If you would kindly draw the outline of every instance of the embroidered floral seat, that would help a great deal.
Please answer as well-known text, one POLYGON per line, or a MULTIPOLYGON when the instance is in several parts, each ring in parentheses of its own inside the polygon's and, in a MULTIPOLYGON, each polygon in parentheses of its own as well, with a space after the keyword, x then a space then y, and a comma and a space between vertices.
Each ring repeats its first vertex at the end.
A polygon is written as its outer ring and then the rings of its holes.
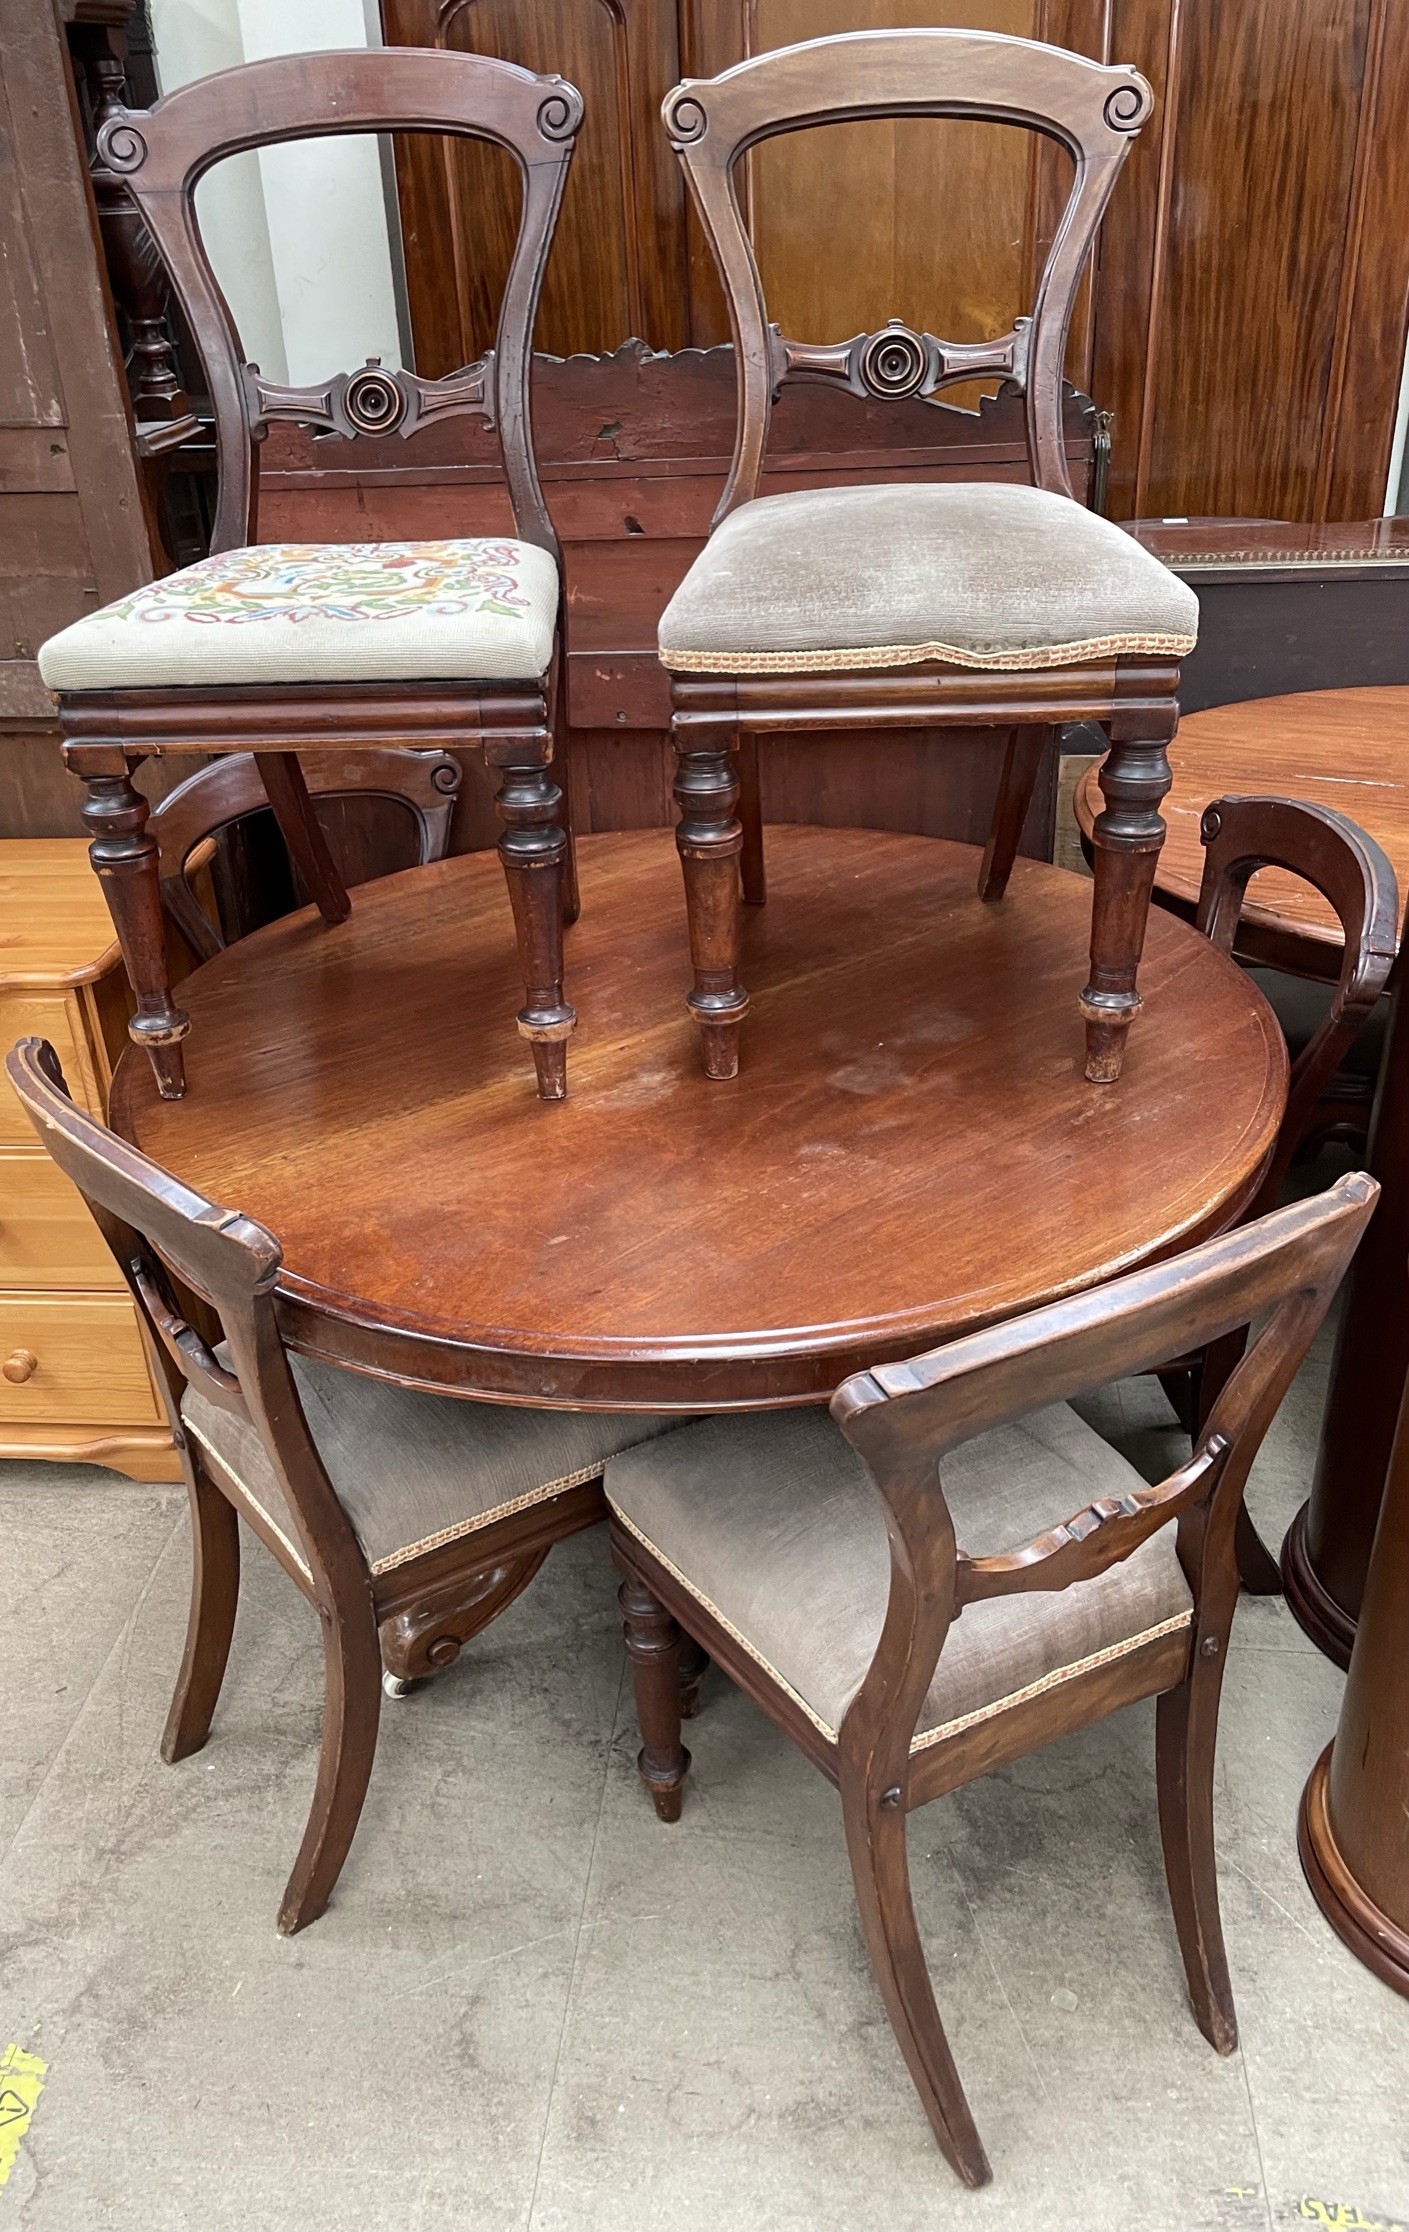
POLYGON ((549 669, 558 604, 558 574, 552 555, 528 542, 507 538, 333 545, 255 544, 217 555, 148 585, 73 624, 47 641, 39 653, 40 674, 51 689, 68 692, 104 689, 433 679, 533 681, 549 669))

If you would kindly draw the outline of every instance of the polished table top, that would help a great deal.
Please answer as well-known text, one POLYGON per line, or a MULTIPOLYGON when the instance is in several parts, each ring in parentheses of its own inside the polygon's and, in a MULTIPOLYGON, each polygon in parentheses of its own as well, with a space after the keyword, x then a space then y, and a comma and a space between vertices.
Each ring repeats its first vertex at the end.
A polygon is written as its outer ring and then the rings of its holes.
MULTIPOLYGON (((1378 687, 1317 692, 1231 704, 1185 717, 1169 753, 1175 781, 1162 810, 1169 830, 1156 870, 1156 890, 1193 908, 1197 901, 1204 865, 1199 823, 1208 800, 1224 795, 1281 796, 1308 800, 1341 811, 1378 841, 1392 862, 1403 902, 1409 890, 1409 688, 1378 687)), ((1338 955, 1342 940, 1335 912, 1314 888, 1283 870, 1267 869, 1252 879, 1243 924, 1280 934, 1314 950, 1300 957, 1309 967, 1338 955)), ((1075 810, 1086 836, 1103 803, 1094 766, 1078 785, 1075 810)))
POLYGON ((1226 1224, 1247 1198, 1282 1114, 1287 1060, 1276 1022, 1252 983, 1179 920, 1153 916, 1125 1075, 1112 1087, 1086 1083, 1077 993, 1086 976, 1091 884, 1072 873, 1020 859, 1002 904, 978 902, 973 848, 901 834, 778 827, 769 831, 770 904, 746 913, 745 980, 754 995, 736 1081, 706 1081, 682 995, 690 980, 678 865, 668 830, 590 837, 580 844, 583 914, 568 939, 569 990, 580 1016, 569 1101, 538 1102, 506 1015, 517 1005, 515 941, 495 855, 460 856, 358 888, 350 921, 330 930, 308 911, 268 926, 206 964, 181 985, 192 1018, 187 1099, 159 1102, 144 1055, 125 1054, 112 1090, 113 1123, 191 1185, 269 1226, 284 1246, 284 1323, 301 1348, 410 1381, 510 1400, 691 1409, 819 1399, 859 1365, 908 1354, 1102 1279, 1226 1224))

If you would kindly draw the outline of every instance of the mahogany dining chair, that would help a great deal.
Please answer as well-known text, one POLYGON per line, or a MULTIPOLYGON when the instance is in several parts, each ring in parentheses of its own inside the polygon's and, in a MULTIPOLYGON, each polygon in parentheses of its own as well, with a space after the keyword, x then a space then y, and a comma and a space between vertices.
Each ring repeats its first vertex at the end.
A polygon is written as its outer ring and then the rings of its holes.
MULTIPOLYGON (((1296 1156, 1323 1131, 1326 1096, 1351 1048, 1376 1010, 1395 960, 1399 899, 1393 866, 1379 844, 1346 816, 1306 800, 1227 796, 1210 801, 1202 817, 1203 871, 1195 924, 1225 956, 1235 952, 1251 879, 1264 868, 1282 869, 1318 890, 1339 918, 1342 940, 1339 976, 1314 1025, 1293 1051, 1286 1106, 1274 1147, 1245 1222, 1275 1207, 1296 1156)), ((1182 1425, 1195 1437, 1243 1349, 1243 1333, 1238 1330, 1210 1348, 1166 1364, 1158 1375, 1182 1425)), ((1282 1594, 1280 1571, 1245 1505, 1239 1506, 1235 1544, 1242 1583, 1253 1594, 1282 1594)))
POLYGON ((1233 2052, 1238 2033, 1220 1923, 1213 1843, 1213 1769, 1220 1692, 1238 1586, 1233 1530, 1249 1468, 1351 1257, 1379 1190, 1361 1175, 1170 1260, 905 1361, 845 1380, 829 1407, 710 1417, 609 1463, 605 1482, 641 1731, 640 1773, 662 1820, 677 1820, 690 1756, 681 1745, 675 1657, 683 1628, 838 1787, 861 1925, 891 2024, 942 2151, 966 2184, 986 2183, 990 2169, 942 2028, 910 1895, 905 1822, 909 1810, 1139 1699, 1157 1694, 1155 1784, 1168 1887, 1196 2023, 1220 2054, 1233 2052), (1220 1394, 1187 1463, 1151 1486, 1072 1409, 1066 1399, 1263 1316, 1267 1319, 1220 1394))
POLYGON ((562 923, 575 910, 575 882, 561 790, 551 777, 558 703, 562 590, 559 547, 535 470, 528 377, 536 304, 584 104, 574 86, 491 57, 394 47, 276 56, 192 81, 145 111, 116 110, 97 134, 101 160, 124 183, 153 239, 205 367, 215 422, 220 483, 210 556, 73 623, 40 647, 39 670, 58 699, 66 762, 88 785, 84 811, 136 1000, 131 1036, 148 1051, 163 1096, 182 1097, 188 1017, 172 998, 162 936, 157 853, 131 770, 150 754, 252 751, 292 855, 326 922, 342 922, 350 905, 311 807, 299 755, 390 744, 477 745, 499 771, 500 852, 510 892, 526 995, 517 1026, 531 1046, 540 1097, 562 1098, 574 1012, 562 997, 562 923), (238 151, 321 134, 430 131, 494 142, 516 159, 524 195, 493 348, 475 363, 434 382, 371 361, 305 386, 278 385, 247 362, 199 233, 194 191, 212 166, 238 151), (514 534, 317 546, 257 541, 259 442, 271 423, 290 420, 344 441, 411 432, 468 411, 498 432, 514 534))
POLYGON ((1094 720, 1110 738, 1096 848, 1089 979, 1080 996, 1089 1080, 1116 1080, 1139 997, 1137 975, 1170 775, 1165 747, 1177 728, 1179 661, 1196 640, 1198 602, 1187 586, 1122 531, 1074 500, 1062 433, 1062 369, 1074 301, 1098 226, 1134 136, 1153 110, 1153 92, 1138 71, 1006 35, 952 28, 855 32, 759 54, 711 80, 684 80, 662 107, 729 304, 738 379, 737 445, 710 536, 659 621, 659 658, 671 674, 678 830, 695 983, 687 1002, 701 1029, 706 1074, 734 1077, 748 995, 740 981, 741 901, 765 901, 758 743, 841 728, 874 730, 876 751, 899 728, 990 730, 1002 759, 1001 785, 978 887, 986 901, 1003 897, 1044 748, 1056 724, 1094 720), (1038 284, 1032 314, 992 341, 954 343, 897 323, 835 343, 796 342, 771 324, 739 190, 744 158, 768 137, 813 126, 901 116, 972 119, 1026 127, 1055 141, 1074 159, 1074 182, 1038 284), (862 398, 935 398, 946 385, 994 375, 1024 394, 1031 484, 904 482, 759 496, 773 397, 789 378, 831 382, 862 398))
POLYGON ((48 1152, 85 1198, 135 1299, 187 1482, 193 1529, 192 1597, 186 1649, 161 1746, 171 1764, 205 1745, 222 1684, 237 1606, 242 1519, 316 1609, 322 1628, 326 1682, 321 1747, 310 1817, 278 1914, 281 1932, 296 1933, 323 1913, 357 1828, 377 1741, 384 1665, 400 1681, 435 1672, 523 1591, 555 1542, 603 1518, 602 1471, 608 1455, 678 1423, 650 1413, 572 1412, 459 1400, 295 1356, 284 1345, 274 1293, 281 1248, 265 1228, 202 1197, 74 1105, 49 1042, 25 1038, 6 1057, 7 1076, 48 1152), (203 1334, 182 1314, 200 1304, 214 1316, 203 1334), (177 1299, 172 1275, 196 1300, 177 1299))

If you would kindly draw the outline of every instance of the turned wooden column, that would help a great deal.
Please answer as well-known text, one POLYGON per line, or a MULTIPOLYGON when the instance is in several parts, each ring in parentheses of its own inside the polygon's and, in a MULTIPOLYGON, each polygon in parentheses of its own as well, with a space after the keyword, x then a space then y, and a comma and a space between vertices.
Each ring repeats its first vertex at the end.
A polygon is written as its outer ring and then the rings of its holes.
POLYGON ((523 744, 511 739, 486 751, 491 764, 503 769, 496 804, 504 828, 498 846, 511 900, 526 991, 526 1001, 517 1018, 519 1031, 532 1047, 540 1099, 561 1100, 567 1095, 566 1043, 575 1028, 576 1014, 563 997, 563 924, 569 843, 561 819, 563 796, 540 749, 528 761, 523 744))
POLYGON ((680 1740, 682 1705, 680 1677, 681 1633, 672 1615, 658 1603, 638 1576, 628 1571, 618 1591, 625 1643, 632 1668, 638 1723, 643 1741, 638 1756, 638 1770, 661 1820, 672 1823, 680 1819, 684 1784, 692 1759, 680 1740))
POLYGON ((1284 1541, 1281 1562, 1286 1598, 1300 1624, 1330 1659, 1348 1667, 1409 1368, 1409 1026, 1397 960, 1389 982, 1392 996, 1389 1029, 1369 1135, 1367 1164, 1381 1186, 1380 1200, 1351 1268, 1335 1347, 1330 1386, 1310 1499, 1298 1513, 1284 1541))
POLYGON ((1299 1851, 1312 1893, 1334 1929, 1363 1963, 1401 1994, 1409 1998, 1409 1403, 1401 1406, 1359 1616, 1336 1737, 1315 1765, 1304 1792, 1298 1824, 1299 1851))
MULTIPOLYGON (((739 1028, 749 1006, 748 991, 739 983, 742 826, 736 814, 740 785, 732 741, 691 749, 691 732, 676 730, 677 771, 673 794, 681 812, 675 838, 683 872, 694 984, 686 1002, 700 1027, 705 1073, 712 1079, 730 1079, 739 1073, 739 1028)), ((762 898, 761 886, 755 891, 755 904, 762 898)))
POLYGON ((161 1098, 181 1098, 186 1090, 182 1043, 190 1029, 189 1017, 171 998, 159 886, 159 847, 147 831, 149 804, 131 781, 131 765, 120 747, 68 746, 65 761, 86 783, 83 818, 93 833, 88 853, 105 893, 137 1005, 128 1027, 131 1038, 148 1052, 161 1098))
POLYGON ((1143 1003, 1135 984, 1144 943, 1156 863, 1166 832, 1159 808, 1173 781, 1163 735, 1123 739, 1113 723, 1111 748, 1098 775, 1106 806, 1092 828, 1094 882, 1089 979, 1079 998, 1086 1024, 1086 1077, 1093 1082, 1114 1082, 1120 1075, 1130 1026, 1143 1003))

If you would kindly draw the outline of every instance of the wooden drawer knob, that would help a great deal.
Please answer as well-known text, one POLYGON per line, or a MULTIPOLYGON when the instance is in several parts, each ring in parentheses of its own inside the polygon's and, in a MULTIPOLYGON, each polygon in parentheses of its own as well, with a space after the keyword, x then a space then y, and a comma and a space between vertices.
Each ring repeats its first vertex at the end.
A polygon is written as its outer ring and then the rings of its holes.
POLYGON ((25 1384, 38 1369, 39 1359, 27 1349, 21 1348, 13 1352, 0 1368, 6 1380, 15 1385, 25 1384))

